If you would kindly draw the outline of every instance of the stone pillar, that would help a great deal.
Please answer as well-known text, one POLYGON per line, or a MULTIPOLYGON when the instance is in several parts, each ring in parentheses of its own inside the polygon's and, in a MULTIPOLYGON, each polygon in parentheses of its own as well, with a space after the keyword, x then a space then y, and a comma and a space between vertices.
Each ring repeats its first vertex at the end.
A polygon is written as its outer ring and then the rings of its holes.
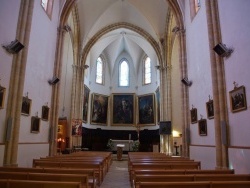
POLYGON ((17 54, 13 55, 12 70, 11 69, 9 96, 7 105, 6 120, 6 125, 8 120, 12 123, 10 139, 6 141, 5 145, 4 162, 4 166, 18 166, 17 161, 19 136, 20 124, 21 109, 25 74, 27 59, 28 50, 27 49, 29 45, 30 31, 32 18, 33 14, 34 0, 26 1, 27 0, 22 0, 20 4, 19 16, 17 28, 16 37, 20 42, 24 44, 25 48, 17 54))
MULTIPOLYGON (((227 143, 223 144, 221 136, 221 124, 226 122, 226 127, 228 130, 228 120, 226 98, 225 80, 224 63, 223 58, 220 57, 213 52, 213 47, 221 41, 221 32, 219 20, 218 4, 218 0, 211 0, 206 2, 207 23, 208 27, 209 47, 210 51, 211 67, 212 85, 213 89, 214 111, 214 119, 215 133, 216 155, 216 168, 221 169, 228 168, 228 148, 227 143)), ((227 138, 229 135, 227 132, 227 138)))

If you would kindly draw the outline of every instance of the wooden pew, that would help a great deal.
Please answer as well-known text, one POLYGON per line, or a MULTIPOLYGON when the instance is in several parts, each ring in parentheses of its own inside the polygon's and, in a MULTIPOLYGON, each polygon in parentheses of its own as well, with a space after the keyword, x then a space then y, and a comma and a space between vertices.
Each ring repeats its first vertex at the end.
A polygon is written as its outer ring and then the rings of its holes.
POLYGON ((0 179, 0 184, 1 188, 81 188, 81 183, 77 182, 70 182, 46 181, 40 181, 22 180, 16 180, 4 179, 0 179))
POLYGON ((81 188, 88 188, 88 175, 81 174, 68 174, 42 173, 38 173, 20 172, 0 172, 0 179, 6 179, 21 180, 25 180, 44 181, 52 181, 75 182, 80 182, 81 184, 81 188))
POLYGON ((83 169, 92 169, 97 171, 98 175, 98 184, 100 185, 103 180, 104 177, 103 176, 104 172, 103 174, 104 169, 101 163, 99 162, 64 162, 46 161, 35 161, 34 166, 36 168, 58 168, 83 169))
POLYGON ((141 169, 137 170, 131 170, 131 178, 130 176, 131 185, 134 180, 134 176, 137 175, 177 175, 194 174, 234 174, 234 170, 232 169, 214 170, 191 170, 193 169, 184 170, 178 169, 180 170, 148 170, 141 169))
POLYGON ((175 169, 177 168, 180 169, 200 169, 201 167, 201 165, 199 161, 174 161, 158 160, 160 161, 155 161, 143 162, 145 161, 139 162, 130 162, 129 166, 128 164, 128 169, 129 171, 134 168, 135 165, 145 165, 143 164, 150 166, 148 165, 153 165, 155 164, 160 166, 163 165, 168 165, 164 168, 166 169, 175 169), (178 165, 174 168, 174 167, 175 164, 178 165), (179 166, 179 164, 183 165, 183 167, 181 166, 179 166), (171 165, 172 165, 174 166, 170 166, 171 165), (184 166, 187 165, 186 167, 184 166))
POLYGON ((250 181, 219 181, 217 182, 139 182, 139 188, 168 188, 166 187, 175 188, 249 188, 250 186, 250 181))
POLYGON ((57 158, 51 157, 47 158, 33 159, 33 167, 36 166, 37 163, 39 163, 39 161, 44 161, 61 162, 97 162, 101 163, 101 164, 104 169, 103 172, 105 176, 108 171, 108 167, 109 168, 107 160, 103 157, 88 157, 90 156, 86 157, 86 156, 84 157, 69 157, 57 158))
POLYGON ((48 173, 65 174, 84 174, 88 175, 89 182, 89 186, 92 188, 96 188, 96 183, 97 185, 99 173, 96 170, 92 169, 76 169, 52 168, 34 168, 16 167, 0 167, 0 172, 17 172, 42 173, 48 173))
POLYGON ((60 168, 62 169, 54 168, 44 168, 44 173, 48 173, 65 174, 84 174, 88 175, 88 179, 89 181, 88 183, 91 188, 96 188, 96 186, 100 180, 98 180, 99 175, 98 171, 97 171, 93 169, 66 169, 60 168))
POLYGON ((138 187, 139 182, 180 182, 203 181, 250 181, 250 174, 204 174, 197 174, 193 175, 135 175, 134 178, 133 186, 134 188, 138 188, 139 186, 138 187))
POLYGON ((134 170, 167 170, 187 169, 200 169, 200 164, 199 162, 197 163, 134 163, 132 164, 130 169, 129 170, 129 175, 131 181, 133 175, 132 172, 134 170))

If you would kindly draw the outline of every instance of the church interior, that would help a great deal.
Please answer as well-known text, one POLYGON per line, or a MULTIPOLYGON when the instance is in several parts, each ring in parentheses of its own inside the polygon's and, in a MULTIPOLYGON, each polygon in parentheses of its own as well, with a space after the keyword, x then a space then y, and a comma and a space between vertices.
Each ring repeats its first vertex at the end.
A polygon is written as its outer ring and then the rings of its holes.
MULTIPOLYGON (((250 1, 242 0, 92 0, 2 0, 0 8, 0 58, 0 168, 10 167, 31 168, 37 163, 34 159, 72 155, 79 157, 85 155, 96 159, 105 158, 104 166, 96 185, 105 188, 101 183, 109 173, 108 170, 112 163, 118 165, 124 162, 121 157, 126 158, 126 165, 115 169, 134 168, 144 154, 149 158, 159 158, 163 156, 170 158, 191 159, 197 162, 200 170, 225 170, 238 174, 250 174, 250 130, 249 126, 250 102, 249 62, 250 40, 249 36, 250 28, 249 11, 250 1)), ((133 187, 155 187, 156 184, 138 184, 133 187)), ((127 175, 122 175, 135 181, 132 169, 127 175)))

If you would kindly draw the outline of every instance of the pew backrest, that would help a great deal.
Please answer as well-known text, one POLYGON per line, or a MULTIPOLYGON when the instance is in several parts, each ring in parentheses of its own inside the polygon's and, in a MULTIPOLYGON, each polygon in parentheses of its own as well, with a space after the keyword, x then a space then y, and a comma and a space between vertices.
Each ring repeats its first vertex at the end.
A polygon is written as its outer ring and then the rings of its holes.
POLYGON ((14 188, 81 188, 81 183, 77 182, 69 182, 45 181, 40 181, 22 180, 16 180, 4 179, 0 179, 0 183, 1 187, 14 188))

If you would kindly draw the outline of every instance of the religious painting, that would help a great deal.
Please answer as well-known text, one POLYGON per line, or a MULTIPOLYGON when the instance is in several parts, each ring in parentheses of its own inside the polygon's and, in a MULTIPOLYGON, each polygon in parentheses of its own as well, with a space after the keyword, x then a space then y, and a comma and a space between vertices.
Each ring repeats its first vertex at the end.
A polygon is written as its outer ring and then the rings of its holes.
POLYGON ((199 131, 199 135, 202 136, 207 136, 207 120, 205 119, 200 119, 198 123, 199 131))
POLYGON ((48 106, 42 106, 42 120, 48 121, 49 117, 49 110, 50 110, 48 106))
POLYGON ((243 86, 239 86, 241 87, 235 87, 234 90, 230 91, 229 94, 231 109, 232 113, 244 110, 248 109, 247 108, 247 103, 246 98, 245 87, 243 86))
POLYGON ((206 106, 207 116, 208 119, 213 119, 214 117, 214 111, 213 100, 208 100, 210 101, 206 102, 206 106))
POLYGON ((40 129, 40 118, 36 116, 32 116, 31 119, 31 133, 39 133, 40 129))
POLYGON ((112 109, 111 116, 112 114, 111 120, 111 124, 113 125, 117 125, 130 126, 134 125, 135 121, 135 94, 131 93, 132 94, 113 94, 112 97, 112 106, 111 111, 112 109))
POLYGON ((99 94, 95 93, 93 93, 92 96, 92 101, 91 118, 91 124, 107 125, 107 120, 108 102, 109 96, 99 94))
MULTIPOLYGON (((80 119, 72 119, 72 136, 82 136, 82 120, 80 119)), ((64 129, 59 130, 62 132, 63 130, 64 129)))
POLYGON ((58 124, 60 125, 58 125, 57 133, 59 134, 63 134, 63 125, 58 124))
POLYGON ((139 122, 137 123, 144 125, 155 125, 155 109, 154 94, 146 94, 148 95, 144 95, 138 96, 138 104, 139 118, 139 122))
POLYGON ((191 118, 191 122, 192 124, 197 123, 197 108, 192 108, 190 111, 191 118))
POLYGON ((158 87, 155 93, 156 93, 156 112, 157 116, 156 114, 157 120, 156 119, 158 125, 160 122, 160 92, 159 87, 158 87))
POLYGON ((0 109, 3 108, 4 108, 4 104, 5 94, 6 88, 5 88, 1 86, 0 87, 0 109))
POLYGON ((86 123, 87 123, 88 112, 89 100, 90 89, 85 85, 84 84, 84 89, 83 104, 83 122, 86 123))
POLYGON ((28 96, 24 97, 22 99, 22 104, 21 113, 22 115, 26 115, 26 116, 30 115, 30 112, 32 100, 28 98, 28 96))

